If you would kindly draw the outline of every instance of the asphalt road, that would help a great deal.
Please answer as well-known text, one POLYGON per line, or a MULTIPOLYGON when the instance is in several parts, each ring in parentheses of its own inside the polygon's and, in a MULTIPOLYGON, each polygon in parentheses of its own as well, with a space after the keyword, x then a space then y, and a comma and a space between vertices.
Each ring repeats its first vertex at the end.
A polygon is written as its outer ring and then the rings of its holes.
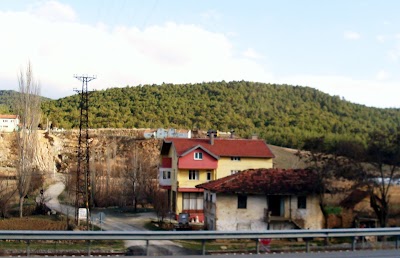
MULTIPOLYGON (((147 222, 157 219, 155 213, 141 213, 137 214, 125 213, 105 209, 91 210, 92 222, 104 230, 129 231, 142 231, 146 230, 144 226, 147 222), (101 212, 106 215, 104 219, 100 224, 99 217, 99 213, 101 212)), ((57 174, 58 182, 51 185, 45 190, 44 195, 46 202, 46 204, 50 209, 63 214, 74 217, 75 215, 75 208, 71 206, 60 204, 57 197, 64 191, 65 187, 62 178, 63 174, 57 174)), ((149 255, 183 255, 198 254, 186 249, 172 241, 150 241, 149 250, 149 255)), ((129 255, 146 255, 146 241, 125 240, 124 243, 129 255)))

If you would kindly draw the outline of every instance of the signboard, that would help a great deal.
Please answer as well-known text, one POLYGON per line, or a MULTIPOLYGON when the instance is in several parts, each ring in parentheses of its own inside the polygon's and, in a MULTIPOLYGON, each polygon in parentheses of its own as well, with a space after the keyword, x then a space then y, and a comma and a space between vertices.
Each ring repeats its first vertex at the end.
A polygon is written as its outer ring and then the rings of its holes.
POLYGON ((87 219, 88 213, 86 208, 79 208, 78 213, 78 219, 87 219))

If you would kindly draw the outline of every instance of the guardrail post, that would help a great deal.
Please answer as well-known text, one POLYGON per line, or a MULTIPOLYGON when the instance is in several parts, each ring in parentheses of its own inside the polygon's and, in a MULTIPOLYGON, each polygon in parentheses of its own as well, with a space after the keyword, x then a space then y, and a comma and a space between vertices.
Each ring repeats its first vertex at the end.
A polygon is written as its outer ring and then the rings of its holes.
POLYGON ((91 252, 91 240, 87 240, 87 255, 90 256, 91 252))
POLYGON ((28 240, 26 241, 27 245, 26 250, 27 256, 30 256, 30 240, 28 240))
POLYGON ((255 239, 256 245, 256 254, 259 254, 260 252, 259 239, 255 239))
POLYGON ((202 255, 205 255, 206 253, 206 242, 203 238, 202 243, 202 255))
POLYGON ((305 238, 306 244, 306 253, 310 253, 310 238, 305 238))
POLYGON ((399 236, 396 236, 396 240, 395 247, 397 249, 399 249, 399 236))
POLYGON ((355 251, 356 249, 356 243, 357 239, 356 236, 353 236, 352 239, 352 251, 355 251))
POLYGON ((149 240, 146 240, 146 256, 149 256, 149 240))

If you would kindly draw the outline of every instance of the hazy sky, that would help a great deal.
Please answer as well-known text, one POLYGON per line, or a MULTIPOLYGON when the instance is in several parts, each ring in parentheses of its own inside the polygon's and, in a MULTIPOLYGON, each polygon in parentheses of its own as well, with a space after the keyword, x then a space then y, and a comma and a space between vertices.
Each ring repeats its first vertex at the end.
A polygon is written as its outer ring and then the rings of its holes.
POLYGON ((0 4, 0 89, 17 89, 17 72, 30 60, 33 65, 35 75, 40 81, 43 97, 59 98, 74 94, 73 88, 81 88, 81 83, 72 76, 78 74, 96 75, 97 79, 89 83, 89 89, 102 89, 115 87, 134 86, 141 84, 184 83, 241 80, 309 86, 333 95, 338 95, 352 102, 379 107, 400 107, 400 1, 336 0, 332 1, 310 0, 127 0, 61 0, 57 1, 29 0, 2 0, 0 4))

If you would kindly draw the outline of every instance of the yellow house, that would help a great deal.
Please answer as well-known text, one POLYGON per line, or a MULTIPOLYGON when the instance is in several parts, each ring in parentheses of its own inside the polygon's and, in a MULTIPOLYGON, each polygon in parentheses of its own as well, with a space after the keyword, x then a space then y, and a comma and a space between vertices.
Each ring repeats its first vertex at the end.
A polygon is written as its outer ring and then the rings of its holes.
POLYGON ((167 138, 163 141, 160 158, 161 164, 159 171, 159 181, 160 187, 168 190, 171 211, 176 215, 180 213, 188 213, 191 220, 204 221, 203 202, 203 194, 204 190, 195 187, 196 185, 228 176, 247 169, 266 168, 272 168, 274 155, 263 140, 253 139, 223 139, 215 138, 212 133, 210 138, 196 139, 174 138, 167 138))

